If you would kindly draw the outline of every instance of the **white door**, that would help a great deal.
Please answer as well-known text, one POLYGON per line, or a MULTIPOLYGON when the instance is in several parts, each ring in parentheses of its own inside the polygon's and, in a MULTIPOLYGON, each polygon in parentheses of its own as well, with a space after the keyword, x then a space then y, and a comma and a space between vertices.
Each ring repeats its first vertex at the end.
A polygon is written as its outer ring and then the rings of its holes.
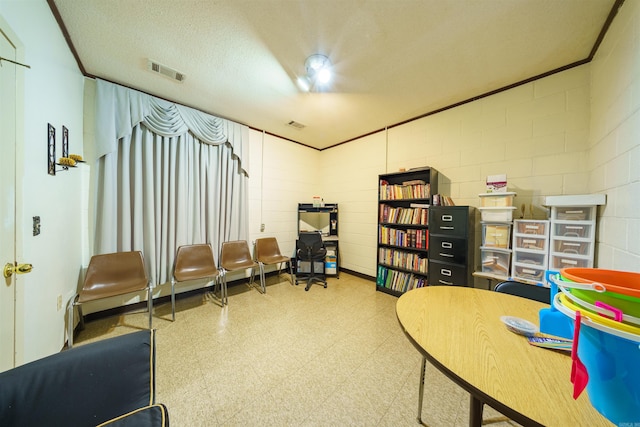
MULTIPOLYGON (((0 61, 0 158, 2 162, 0 169, 0 269, 4 271, 6 263, 15 265, 16 257, 15 249, 16 245, 15 225, 16 205, 15 171, 16 129, 16 65, 6 61, 0 61)), ((15 367, 15 274, 7 278, 1 273, 0 278, 0 372, 15 367)), ((0 21, 0 57, 15 60, 17 50, 5 34, 2 21, 0 21)))

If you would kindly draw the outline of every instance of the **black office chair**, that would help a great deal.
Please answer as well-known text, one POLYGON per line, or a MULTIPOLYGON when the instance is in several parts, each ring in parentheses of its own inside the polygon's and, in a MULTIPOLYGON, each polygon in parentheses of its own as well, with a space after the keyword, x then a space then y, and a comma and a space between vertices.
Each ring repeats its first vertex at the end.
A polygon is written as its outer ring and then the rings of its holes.
POLYGON ((295 282, 296 286, 300 280, 307 281, 305 291, 308 291, 314 282, 319 282, 324 284, 324 288, 328 287, 324 269, 324 263, 327 252, 319 232, 301 232, 296 243, 296 256, 299 262, 296 271, 296 278, 295 282), (310 264, 308 272, 300 274, 300 260, 303 264, 307 262, 310 264), (315 265, 319 263, 322 267, 320 272, 316 271, 315 265))
POLYGON ((514 295, 541 302, 546 304, 550 304, 550 289, 545 287, 533 285, 515 281, 504 281, 497 284, 493 291, 514 295))

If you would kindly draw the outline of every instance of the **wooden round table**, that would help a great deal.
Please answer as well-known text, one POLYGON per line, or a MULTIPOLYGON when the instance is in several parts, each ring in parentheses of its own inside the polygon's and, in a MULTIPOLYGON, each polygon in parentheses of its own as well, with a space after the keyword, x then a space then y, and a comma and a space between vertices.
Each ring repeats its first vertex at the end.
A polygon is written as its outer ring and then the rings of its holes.
POLYGON ((418 414, 418 422, 421 422, 424 376, 424 367, 427 360, 456 383, 471 394, 470 426, 480 426, 482 422, 482 406, 486 403, 513 420, 523 425, 557 427, 580 426, 609 426, 613 425, 591 405, 585 390, 576 401, 572 396, 573 386, 570 381, 571 361, 569 353, 559 352, 530 345, 525 337, 508 331, 500 319, 503 315, 519 317, 539 325, 538 312, 547 305, 523 298, 486 290, 453 286, 430 286, 409 291, 399 298, 396 308, 397 317, 407 337, 423 356, 418 414))

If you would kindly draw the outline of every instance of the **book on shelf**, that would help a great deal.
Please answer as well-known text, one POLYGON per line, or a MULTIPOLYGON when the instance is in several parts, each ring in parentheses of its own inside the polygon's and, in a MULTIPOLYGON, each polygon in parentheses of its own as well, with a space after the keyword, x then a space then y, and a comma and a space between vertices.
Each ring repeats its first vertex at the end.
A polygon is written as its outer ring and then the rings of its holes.
POLYGON ((453 199, 449 196, 441 194, 437 194, 433 195, 433 205, 436 206, 455 206, 453 199))
POLYGON ((406 186, 417 185, 423 185, 427 183, 423 180, 417 179, 414 180, 404 181, 403 180, 402 185, 406 186))
POLYGON ((403 230, 381 225, 379 228, 379 233, 378 242, 381 244, 411 248, 428 250, 428 230, 424 229, 411 229, 403 230))
POLYGON ((383 266, 378 266, 378 273, 376 282, 377 286, 400 292, 405 292, 415 288, 423 287, 427 285, 427 281, 425 277, 415 275, 410 273, 391 270, 383 266))
POLYGON ((415 225, 428 225, 428 209, 419 207, 393 207, 382 203, 379 208, 379 222, 388 223, 415 225))
POLYGON ((419 184, 406 185, 398 184, 390 184, 382 179, 380 182, 380 199, 385 200, 421 199, 430 199, 430 184, 423 182, 419 184))

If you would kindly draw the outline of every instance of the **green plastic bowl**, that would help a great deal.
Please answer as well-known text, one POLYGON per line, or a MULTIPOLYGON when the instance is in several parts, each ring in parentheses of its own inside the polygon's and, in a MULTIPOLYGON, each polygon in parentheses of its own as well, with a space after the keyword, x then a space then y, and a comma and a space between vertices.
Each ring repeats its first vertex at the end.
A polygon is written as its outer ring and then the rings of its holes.
POLYGON ((605 286, 606 292, 599 292, 585 289, 569 288, 570 293, 583 300, 592 304, 596 301, 600 301, 623 311, 623 313, 636 317, 640 317, 640 273, 592 268, 567 268, 560 271, 561 279, 568 282, 589 283, 599 283, 605 286))

